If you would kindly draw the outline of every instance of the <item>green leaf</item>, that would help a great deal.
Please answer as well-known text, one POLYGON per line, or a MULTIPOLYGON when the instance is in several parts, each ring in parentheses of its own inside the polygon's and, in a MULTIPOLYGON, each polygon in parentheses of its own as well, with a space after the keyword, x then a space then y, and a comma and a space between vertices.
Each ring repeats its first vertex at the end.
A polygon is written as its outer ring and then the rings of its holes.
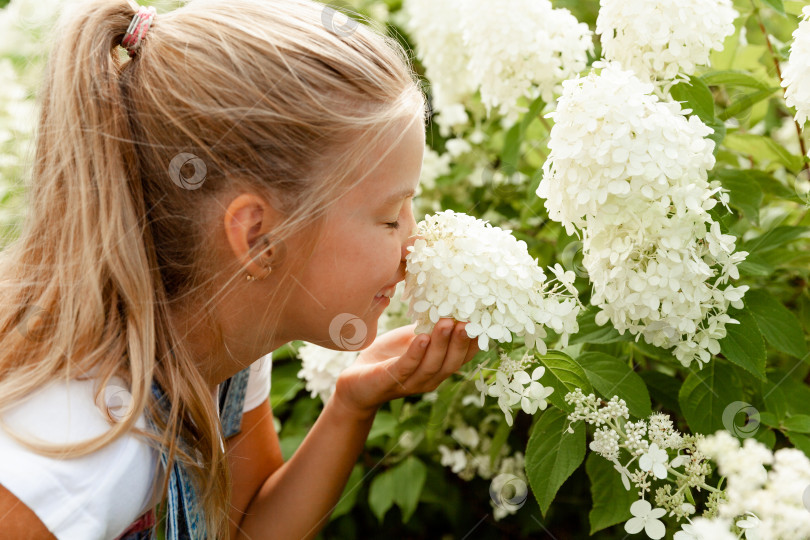
POLYGON ((776 12, 784 16, 785 14, 785 8, 783 4, 782 0, 761 0, 762 4, 772 8, 776 12))
POLYGON ((629 508, 638 498, 636 491, 632 489, 628 491, 623 486, 620 475, 614 468, 612 463, 594 453, 590 453, 586 460, 586 471, 590 481, 590 489, 593 505, 589 514, 591 536, 596 532, 611 526, 625 521, 632 517, 629 508))
POLYGON ((679 402, 684 416, 691 430, 697 433, 710 434, 722 429, 726 429, 723 423, 723 413, 727 407, 743 399, 743 394, 735 373, 731 367, 716 360, 712 360, 699 371, 693 371, 684 382, 679 393, 679 402))
POLYGON ((653 399, 661 404, 663 407, 680 415, 680 406, 678 402, 678 395, 681 384, 681 382, 673 377, 659 371, 647 370, 638 373, 644 381, 653 399))
POLYGON ((792 15, 799 16, 802 14, 802 8, 806 5, 804 1, 800 0, 785 0, 783 3, 785 8, 785 12, 792 15))
POLYGON ((581 365, 567 354, 553 350, 544 355, 537 355, 538 359, 546 368, 546 372, 539 382, 545 386, 555 388, 548 400, 558 407, 569 412, 573 411, 574 406, 565 402, 564 395, 579 387, 586 395, 592 392, 592 387, 581 365))
POLYGON ((790 442, 797 448, 801 450, 810 458, 810 436, 793 432, 787 432, 787 436, 790 442))
POLYGON ((377 437, 386 435, 391 436, 396 430, 398 423, 397 419, 390 413, 386 411, 379 411, 375 416, 374 420, 368 435, 367 440, 371 440, 377 437))
POLYGON ((719 71, 711 71, 701 76, 704 83, 710 86, 716 86, 723 85, 748 87, 763 90, 768 89, 771 85, 764 81, 757 78, 753 75, 744 71, 732 70, 723 70, 719 71))
MULTIPOLYGON (((735 323, 725 325, 727 335, 719 341, 721 352, 728 360, 751 373, 761 380, 766 380, 765 370, 766 360, 766 354, 765 343, 757 323, 746 306, 742 309, 729 308, 728 315, 733 319, 739 321, 739 325, 735 323)), ((747 297, 742 299, 745 303, 747 297)))
POLYGON ((802 434, 810 433, 810 415, 802 414, 798 414, 785 418, 782 424, 785 430, 797 433, 804 433, 802 434))
POLYGON ((714 131, 707 136, 715 143, 714 153, 716 154, 726 135, 726 128, 724 122, 716 118, 709 120, 705 120, 704 123, 714 131))
POLYGON ((369 491, 369 505, 381 524, 385 515, 394 503, 401 508, 403 524, 409 520, 416 508, 424 485, 427 472, 425 465, 416 456, 408 456, 407 458, 392 468, 377 475, 372 482, 369 491))
POLYGON ((798 226, 778 226, 757 237, 744 242, 739 248, 740 251, 746 251, 752 254, 760 254, 775 249, 804 236, 810 233, 810 227, 798 226))
POLYGON ((756 169, 749 169, 741 172, 745 173, 745 176, 749 177, 754 180, 759 184, 762 191, 780 198, 803 204, 804 200, 799 197, 794 190, 784 185, 770 174, 756 169))
POLYGON ((792 154, 772 138, 748 133, 732 133, 725 135, 724 144, 729 149, 734 150, 752 158, 758 163, 764 160, 771 161, 780 162, 788 169, 795 172, 800 170, 803 165, 803 157, 792 154))
POLYGON ((354 506, 362 485, 364 473, 363 466, 357 463, 353 468, 342 494, 330 516, 330 521, 348 513, 354 506))
POLYGON ((760 442, 767 446, 771 451, 774 447, 776 442, 776 437, 774 431, 771 429, 759 429, 754 433, 753 437, 760 442))
POLYGON ((632 415, 640 418, 644 418, 652 414, 649 393, 643 379, 624 362, 617 358, 601 352, 588 352, 583 354, 577 359, 595 389, 608 401, 614 394, 625 400, 632 415))
MULTIPOLYGON (((741 275, 752 276, 767 276, 773 273, 776 270, 755 255, 750 255, 746 257, 746 259, 738 264, 738 269, 741 275)), ((742 251, 742 249, 738 249, 737 251, 742 251)))
POLYGON ((581 465, 585 455, 585 429, 582 422, 578 422, 572 427, 574 434, 567 432, 568 422, 566 413, 557 409, 547 409, 534 426, 525 451, 525 468, 530 485, 544 517, 563 482, 581 465))
POLYGON ((769 88, 760 90, 744 95, 739 99, 732 103, 718 115, 719 119, 724 121, 738 114, 751 108, 756 104, 772 95, 781 88, 777 87, 769 88))
POLYGON ((715 171, 714 176, 718 178, 724 188, 729 190, 729 201, 732 206, 739 209, 753 224, 759 225, 759 209, 762 204, 763 196, 761 188, 754 178, 749 173, 752 171, 732 169, 723 169, 715 171))
POLYGON ((272 368, 272 383, 269 396, 272 408, 277 409, 283 404, 295 398, 299 391, 305 388, 305 383, 296 375, 301 367, 300 362, 275 362, 275 356, 273 356, 274 364, 272 368))
POLYGON ((378 519, 381 524, 387 511, 394 505, 394 483, 393 476, 389 470, 381 473, 375 476, 370 485, 368 501, 371 511, 378 519))
POLYGON ((799 321, 793 313, 771 295, 762 290, 750 290, 745 293, 744 301, 754 318, 762 334, 771 346, 780 351, 801 359, 808 351, 803 330, 799 321))
POLYGON ((793 373, 780 370, 774 370, 769 379, 778 390, 784 398, 786 415, 806 414, 808 411, 808 403, 810 403, 810 388, 800 380, 793 377, 793 373))
POLYGON ((707 85, 702 79, 695 77, 690 77, 690 83, 681 82, 673 86, 670 91, 671 96, 677 101, 684 103, 684 108, 689 108, 704 122, 712 121, 714 118, 714 100, 711 92, 707 85))
POLYGON ((490 465, 494 467, 494 465, 503 447, 507 440, 512 428, 505 422, 500 422, 492 438, 489 449, 490 465))
POLYGON ((763 401, 768 412, 772 413, 776 418, 776 425, 786 416, 788 408, 788 401, 782 389, 770 380, 762 384, 762 391, 763 401))
POLYGON ((625 332, 622 336, 609 321, 601 326, 597 325, 595 321, 596 314, 602 310, 595 306, 589 306, 585 311, 581 312, 577 319, 579 331, 569 338, 569 344, 572 345, 582 343, 601 344, 628 341, 632 341, 633 337, 629 332, 625 332))
POLYGON ((763 411, 758 413, 757 417, 760 423, 769 427, 776 428, 780 428, 780 422, 776 415, 776 414, 767 411, 763 411))

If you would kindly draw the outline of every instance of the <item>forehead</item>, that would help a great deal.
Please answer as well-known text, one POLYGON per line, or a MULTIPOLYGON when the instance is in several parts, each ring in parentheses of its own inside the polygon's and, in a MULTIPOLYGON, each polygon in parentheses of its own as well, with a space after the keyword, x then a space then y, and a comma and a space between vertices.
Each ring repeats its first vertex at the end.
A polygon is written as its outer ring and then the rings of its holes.
POLYGON ((418 119, 409 125, 405 122, 400 123, 397 132, 393 130, 376 141, 373 149, 369 152, 366 165, 357 171, 358 175, 366 175, 363 181, 352 189, 349 195, 367 199, 372 196, 381 203, 392 195, 416 188, 420 175, 425 143, 425 131, 424 126, 418 119))

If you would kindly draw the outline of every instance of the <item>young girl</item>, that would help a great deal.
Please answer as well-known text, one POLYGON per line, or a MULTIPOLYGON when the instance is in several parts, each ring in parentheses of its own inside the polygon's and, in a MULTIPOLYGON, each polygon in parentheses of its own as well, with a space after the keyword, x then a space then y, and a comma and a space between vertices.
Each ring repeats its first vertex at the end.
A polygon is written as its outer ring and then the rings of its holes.
POLYGON ((155 538, 155 504, 165 503, 168 538, 312 539, 327 522, 367 436, 377 408, 388 400, 434 389, 479 351, 459 323, 442 318, 430 335, 415 336, 413 324, 376 337, 378 320, 403 272, 415 225, 410 201, 418 182, 425 140, 425 100, 400 44, 362 25, 339 25, 332 9, 310 0, 194 0, 173 12, 160 15, 122 0, 97 0, 72 7, 57 24, 41 97, 42 108, 24 226, 18 239, 0 254, 0 420, 0 538, 74 539, 155 538), (355 364, 341 374, 333 395, 293 458, 283 462, 269 404, 270 352, 295 339, 337 349, 363 349, 355 364))

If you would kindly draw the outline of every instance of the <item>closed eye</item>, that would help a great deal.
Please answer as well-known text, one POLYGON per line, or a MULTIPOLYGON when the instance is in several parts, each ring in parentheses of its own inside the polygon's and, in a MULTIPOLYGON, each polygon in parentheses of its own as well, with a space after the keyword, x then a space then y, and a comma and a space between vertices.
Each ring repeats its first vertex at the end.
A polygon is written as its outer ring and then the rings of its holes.
POLYGON ((386 226, 392 229, 398 229, 400 224, 399 225, 399 221, 393 221, 395 222, 390 222, 386 223, 386 226))

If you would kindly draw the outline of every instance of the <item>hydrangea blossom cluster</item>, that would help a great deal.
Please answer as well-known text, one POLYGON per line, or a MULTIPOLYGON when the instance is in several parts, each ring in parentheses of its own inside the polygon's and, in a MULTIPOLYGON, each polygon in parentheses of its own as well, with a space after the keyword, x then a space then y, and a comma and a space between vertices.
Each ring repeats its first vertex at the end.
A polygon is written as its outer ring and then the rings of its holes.
POLYGON ((334 391, 337 380, 342 371, 354 363, 360 351, 339 351, 326 348, 310 343, 305 343, 296 351, 302 362, 302 366, 297 376, 306 381, 305 389, 311 393, 311 397, 319 396, 323 403, 327 402, 334 391))
POLYGON ((615 63, 594 63, 602 72, 563 82, 564 90, 556 111, 548 115, 555 118, 549 141, 550 156, 543 166, 543 176, 536 192, 543 199, 550 218, 562 223, 569 235, 582 230, 583 263, 593 287, 591 303, 602 308, 595 321, 601 325, 609 320, 621 334, 626 330, 656 346, 669 348, 685 367, 693 361, 706 362, 719 351, 718 339, 725 337, 725 324, 737 322, 726 314, 729 305, 742 308, 741 298, 748 287, 720 286, 740 276, 736 266, 747 257, 747 252, 734 252, 735 237, 723 233, 708 211, 716 205, 715 193, 725 206, 729 197, 717 181, 708 182, 707 171, 714 166, 713 141, 705 137, 712 131, 694 115, 687 119, 678 102, 661 101, 653 92, 653 86, 615 63))
MULTIPOLYGON (((633 485, 641 498, 629 508, 633 517, 625 523, 625 530, 632 535, 644 531, 649 538, 660 539, 666 534, 666 528, 661 518, 667 514, 677 520, 688 519, 696 513, 691 490, 708 490, 710 494, 703 516, 714 516, 723 492, 705 483, 712 470, 708 458, 699 448, 703 436, 683 434, 676 430, 670 417, 662 413, 654 413, 648 418, 632 422, 625 401, 614 396, 606 403, 593 394, 586 395, 578 388, 564 396, 566 402, 574 405, 574 411, 567 416, 570 422, 582 421, 596 428, 589 448, 612 463, 621 477, 625 489, 630 490, 633 485)), ((692 524, 686 523, 683 534, 688 534, 692 524)), ((687 540, 682 536, 676 535, 676 540, 687 540)))
POLYGON ((786 88, 785 93, 786 104, 791 107, 795 107, 796 111, 795 120, 802 126, 810 116, 810 6, 805 6, 802 11, 802 19, 798 27, 794 32, 788 62, 782 71, 782 86, 786 88))
MULTIPOLYGON (((439 445, 442 465, 448 467, 461 478, 466 481, 470 481, 476 476, 493 482, 492 488, 498 493, 504 487, 499 484, 505 478, 518 478, 524 485, 528 483, 525 472, 525 458, 523 453, 519 451, 513 452, 508 443, 503 443, 493 461, 490 454, 498 421, 498 415, 488 415, 483 419, 478 428, 472 427, 458 417, 454 418, 449 442, 439 445)), ((516 512, 516 508, 506 505, 499 505, 491 500, 495 521, 499 520, 508 515, 516 512)))
POLYGON ((480 350, 489 350, 489 341, 512 342, 513 335, 523 337, 528 348, 536 348, 544 355, 546 346, 542 339, 547 336, 546 326, 560 335, 562 347, 566 346, 570 335, 578 332, 577 315, 582 307, 573 284, 575 276, 571 271, 565 272, 559 264, 551 269, 557 279, 547 281, 543 271, 529 254, 525 242, 517 240, 510 232, 468 215, 448 210, 426 217, 417 226, 417 239, 406 258, 406 275, 403 299, 410 302, 408 314, 416 321, 416 333, 430 332, 442 316, 468 322, 466 329, 469 338, 477 338, 480 350))
POLYGON ((532 415, 539 410, 545 410, 548 404, 546 400, 554 390, 552 387, 545 387, 538 381, 545 374, 545 368, 541 366, 535 367, 529 375, 528 370, 533 359, 532 355, 525 353, 520 360, 516 360, 501 351, 498 369, 492 370, 478 365, 472 375, 475 380, 476 389, 480 392, 478 399, 471 400, 483 408, 486 396, 497 398, 498 405, 502 411, 509 426, 513 424, 512 409, 518 405, 526 413, 532 415), (495 371, 495 382, 485 382, 483 374, 484 370, 495 371))
POLYGON ((496 106, 509 124, 513 123, 527 109, 518 105, 518 98, 543 96, 544 102, 551 102, 560 82, 576 74, 586 67, 587 53, 593 49, 592 34, 587 25, 579 22, 567 9, 554 9, 549 0, 506 0, 494 3, 486 0, 407 0, 404 4, 401 22, 414 40, 419 57, 431 82, 437 118, 443 136, 447 136, 450 126, 468 121, 462 104, 478 90, 488 113, 496 106))
POLYGON ((646 80, 674 80, 679 74, 692 75, 698 65, 708 65, 711 50, 722 50, 725 38, 735 32, 733 21, 740 15, 734 8, 731 0, 601 0, 595 30, 600 37, 604 59, 616 61, 646 80))
POLYGON ((784 540, 810 537, 810 510, 803 505, 803 496, 810 486, 810 459, 800 450, 793 448, 783 448, 773 452, 755 439, 749 438, 742 444, 728 432, 720 431, 699 442, 698 446, 702 452, 717 463, 719 473, 727 479, 726 498, 720 503, 716 517, 709 519, 695 519, 693 523, 698 539, 738 538, 737 529, 742 529, 747 538, 758 538, 762 540, 784 540))

